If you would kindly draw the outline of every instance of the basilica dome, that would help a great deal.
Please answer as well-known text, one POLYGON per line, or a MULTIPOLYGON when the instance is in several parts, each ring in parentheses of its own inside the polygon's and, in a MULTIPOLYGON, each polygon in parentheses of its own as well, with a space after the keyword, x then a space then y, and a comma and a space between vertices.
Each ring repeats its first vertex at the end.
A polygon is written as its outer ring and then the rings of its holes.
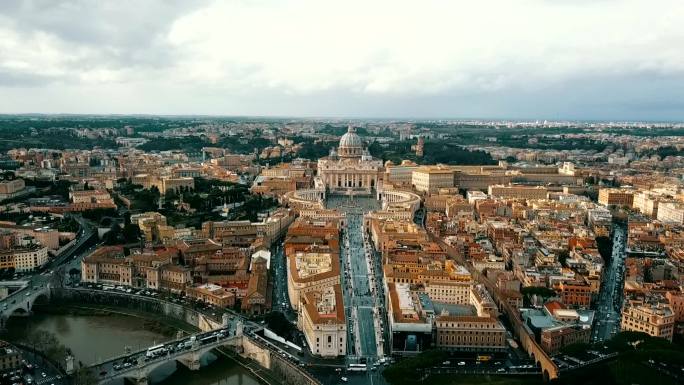
POLYGON ((348 132, 344 134, 341 138, 339 143, 338 152, 339 156, 344 157, 361 157, 363 154, 363 142, 360 137, 356 133, 354 127, 350 126, 349 125, 348 132))

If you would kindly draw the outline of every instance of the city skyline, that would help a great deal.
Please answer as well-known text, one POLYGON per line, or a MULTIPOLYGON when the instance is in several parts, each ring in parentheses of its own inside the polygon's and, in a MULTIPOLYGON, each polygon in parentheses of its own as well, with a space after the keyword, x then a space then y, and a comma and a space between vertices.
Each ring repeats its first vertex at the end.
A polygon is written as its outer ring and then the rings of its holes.
POLYGON ((247 3, 214 1, 162 3, 149 1, 142 7, 129 3, 54 2, 47 6, 32 2, 7 2, 0 7, 0 94, 3 100, 0 113, 48 113, 184 115, 447 119, 503 119, 684 121, 680 103, 684 82, 680 47, 684 41, 684 27, 675 22, 684 10, 678 2, 615 1, 591 2, 526 1, 513 4, 428 3, 346 2, 342 5, 300 1, 247 3))

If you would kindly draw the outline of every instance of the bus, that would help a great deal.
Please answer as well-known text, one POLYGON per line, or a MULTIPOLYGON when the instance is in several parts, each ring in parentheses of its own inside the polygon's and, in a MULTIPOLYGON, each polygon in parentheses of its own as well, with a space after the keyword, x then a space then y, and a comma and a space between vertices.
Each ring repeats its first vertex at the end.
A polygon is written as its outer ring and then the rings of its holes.
POLYGON ((204 345, 212 342, 216 342, 218 340, 216 335, 211 335, 200 338, 200 344, 204 345))
POLYGON ((490 355, 478 355, 476 359, 479 362, 486 362, 491 360, 492 358, 492 356, 490 355))
POLYGON ((150 347, 147 351, 146 356, 147 358, 151 358, 155 357, 160 354, 165 352, 165 350, 164 345, 158 345, 150 347))
POLYGON ((365 364, 349 364, 347 370, 350 371, 354 372, 355 371, 362 372, 366 372, 367 370, 367 365, 365 364))

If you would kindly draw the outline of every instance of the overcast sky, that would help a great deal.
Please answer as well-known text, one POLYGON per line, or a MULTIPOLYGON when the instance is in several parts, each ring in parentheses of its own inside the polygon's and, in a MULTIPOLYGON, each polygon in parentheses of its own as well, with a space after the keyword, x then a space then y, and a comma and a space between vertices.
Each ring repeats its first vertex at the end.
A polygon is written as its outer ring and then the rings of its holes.
POLYGON ((123 113, 374 117, 452 117, 635 120, 684 120, 684 0, 443 0, 245 1, 155 1, 151 0, 27 1, 1 0, 0 5, 0 113, 123 113))

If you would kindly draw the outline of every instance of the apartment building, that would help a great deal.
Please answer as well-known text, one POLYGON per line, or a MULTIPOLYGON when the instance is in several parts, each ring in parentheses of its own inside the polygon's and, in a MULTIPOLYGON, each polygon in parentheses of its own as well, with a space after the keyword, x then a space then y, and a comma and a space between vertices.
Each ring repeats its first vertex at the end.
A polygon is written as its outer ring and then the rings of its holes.
POLYGON ((0 249, 7 249, 18 243, 16 240, 20 237, 29 237, 33 239, 42 246, 46 247, 50 250, 55 250, 59 249, 60 231, 46 227, 41 227, 37 228, 29 226, 22 226, 4 223, 0 223, 0 232, 4 232, 6 236, 5 240, 1 246, 0 244, 0 249))
POLYGON ((0 340, 0 372, 5 372, 14 370, 22 368, 22 359, 21 351, 14 346, 5 341, 0 340))
POLYGON ((159 239, 159 228, 168 224, 165 216, 156 212, 146 212, 144 213, 131 215, 131 223, 139 227, 147 242, 150 242, 159 239))
POLYGON ((69 193, 72 203, 76 204, 83 203, 95 203, 108 201, 112 200, 110 194, 105 190, 89 190, 73 191, 69 193))
POLYGON ((562 348, 569 345, 580 343, 587 343, 590 341, 591 333, 591 328, 572 325, 559 325, 544 329, 541 333, 540 342, 542 349, 551 354, 556 353, 562 348))
POLYGON ((21 195, 25 192, 25 183, 23 179, 17 178, 18 179, 0 181, 0 200, 12 198, 21 195))
POLYGON ((233 292, 215 284, 208 283, 193 287, 188 287, 186 290, 186 295, 193 299, 198 300, 216 307, 223 308, 234 306, 236 297, 233 292))
POLYGON ((684 322, 684 293, 678 292, 668 291, 665 296, 674 314, 675 322, 680 323, 684 322))
POLYGON ((660 202, 657 212, 657 219, 663 222, 673 224, 684 224, 684 203, 678 202, 660 202))
POLYGON ((178 250, 171 248, 135 253, 124 257, 123 246, 108 246, 99 248, 82 260, 81 265, 81 278, 82 282, 101 284, 119 285, 156 290, 169 290, 175 292, 183 292, 192 282, 191 269, 177 264, 178 258, 178 250))
POLYGON ((621 330, 626 331, 630 331, 643 332, 651 336, 663 338, 672 342, 675 320, 675 314, 667 303, 650 303, 645 300, 630 300, 624 305, 622 313, 621 330))
POLYGON ((485 287, 481 284, 471 286, 469 301, 470 299, 470 304, 474 306, 478 317, 498 317, 498 312, 497 307, 493 299, 485 287))
POLYGON ((569 309, 562 303, 558 301, 550 301, 545 303, 542 309, 524 309, 522 315, 525 322, 530 329, 534 334, 536 340, 545 351, 550 354, 554 354, 564 347, 576 343, 589 343, 591 336, 591 329, 594 319, 594 312, 591 310, 579 310, 569 309))
POLYGON ((658 212, 659 202, 661 198, 660 194, 655 193, 651 191, 640 191, 634 194, 633 204, 633 208, 637 210, 643 214, 653 218, 657 216, 658 212))
POLYGON ((630 189, 606 188, 600 188, 599 191, 598 202, 605 206, 612 206, 610 205, 632 207, 634 198, 634 191, 630 189))
POLYGON ((447 260, 444 270, 428 270, 418 273, 423 282, 425 292, 427 293, 431 300, 451 304, 469 304, 470 300, 470 293, 473 282, 472 277, 465 267, 455 264, 452 260, 447 260))
POLYGON ((589 308, 591 303, 592 293, 592 289, 590 285, 580 280, 573 280, 571 281, 563 281, 559 283, 557 290, 560 294, 563 304, 578 308, 589 308))
POLYGON ((13 268, 18 272, 30 272, 42 266, 48 262, 48 248, 36 245, 29 245, 31 246, 13 248, 5 250, 0 250, 0 267, 5 268, 13 268))

